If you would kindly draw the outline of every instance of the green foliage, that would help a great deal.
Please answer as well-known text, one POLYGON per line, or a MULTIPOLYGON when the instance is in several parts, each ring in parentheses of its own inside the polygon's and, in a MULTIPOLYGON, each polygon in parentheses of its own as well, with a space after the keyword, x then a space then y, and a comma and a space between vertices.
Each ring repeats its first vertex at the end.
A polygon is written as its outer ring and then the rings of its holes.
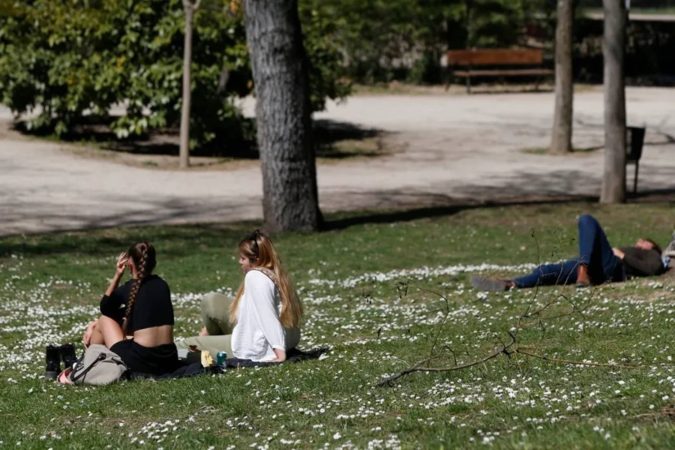
MULTIPOLYGON (((2 100, 16 115, 29 114, 28 126, 62 135, 70 131, 88 115, 106 117, 114 107, 123 114, 111 125, 119 138, 143 134, 152 129, 176 126, 180 118, 184 29, 184 14, 181 0, 36 0, 24 3, 0 0, 0 93, 2 100)), ((241 9, 235 12, 228 0, 203 0, 195 14, 193 35, 191 145, 224 144, 223 139, 236 142, 242 138, 242 121, 233 99, 250 93, 252 84, 241 9)), ((336 98, 348 94, 348 86, 336 83, 339 71, 337 50, 322 40, 326 22, 317 17, 306 26, 308 51, 312 69, 312 97, 315 108, 322 109, 325 97, 336 98)))
POLYGON ((308 11, 333 25, 327 32, 332 46, 336 46, 342 54, 345 73, 356 82, 370 83, 403 79, 416 83, 440 82, 441 78, 440 57, 449 48, 486 47, 506 47, 522 43, 526 24, 537 22, 541 25, 541 19, 549 16, 555 5, 552 0, 327 0, 300 0, 301 10, 308 11))
MULTIPOLYGON (((64 1, 36 0, 16 6, 2 23, 0 73, 0 88, 4 101, 16 114, 35 113, 35 117, 28 122, 30 127, 51 129, 58 134, 66 133, 86 115, 106 116, 114 105, 121 105, 124 114, 112 124, 119 138, 142 134, 153 128, 167 127, 175 124, 180 116, 184 19, 181 0, 102 0, 94 1, 70 0, 64 1)), ((226 69, 242 80, 247 78, 248 65, 241 22, 228 15, 219 1, 203 1, 202 11, 196 15, 193 55, 193 137, 200 143, 211 141, 219 129, 227 129, 239 122, 231 101, 232 93, 245 91, 241 86, 218 86, 219 74, 226 69)))
POLYGON ((326 98, 335 99, 346 97, 351 92, 351 84, 346 78, 346 73, 342 59, 342 55, 336 41, 332 39, 336 31, 337 24, 328 17, 319 13, 308 4, 301 1, 299 7, 299 13, 303 33, 305 49, 309 60, 309 71, 311 102, 313 111, 324 110, 326 98))
POLYGON ((300 9, 305 12, 304 16, 310 14, 332 24, 332 28, 325 30, 330 36, 329 41, 338 48, 343 56, 343 63, 350 77, 360 82, 387 81, 396 77, 399 70, 405 70, 410 55, 428 50, 433 51, 442 40, 443 14, 455 8, 454 2, 433 1, 333 0, 300 0, 300 9))

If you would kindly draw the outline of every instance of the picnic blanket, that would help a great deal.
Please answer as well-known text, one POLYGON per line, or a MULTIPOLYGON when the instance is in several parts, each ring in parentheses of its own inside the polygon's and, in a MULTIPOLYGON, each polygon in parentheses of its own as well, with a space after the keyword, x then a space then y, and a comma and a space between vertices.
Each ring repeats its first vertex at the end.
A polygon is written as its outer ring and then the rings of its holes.
POLYGON ((317 359, 322 355, 331 349, 328 347, 318 347, 305 351, 297 348, 291 349, 287 352, 287 358, 283 363, 273 362, 256 362, 251 360, 235 358, 230 358, 226 360, 225 367, 217 366, 203 367, 201 362, 190 362, 189 359, 182 362, 181 366, 173 372, 160 375, 156 375, 139 372, 131 372, 129 379, 133 380, 144 379, 176 379, 208 374, 215 374, 224 373, 232 369, 255 367, 265 367, 298 362, 313 359, 317 359))

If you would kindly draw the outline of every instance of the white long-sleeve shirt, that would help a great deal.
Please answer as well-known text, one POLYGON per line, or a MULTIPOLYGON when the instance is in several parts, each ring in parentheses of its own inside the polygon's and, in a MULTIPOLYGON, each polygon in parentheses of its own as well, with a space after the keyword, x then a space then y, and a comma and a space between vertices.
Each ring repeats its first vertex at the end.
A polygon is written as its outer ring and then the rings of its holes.
POLYGON ((231 343, 234 357, 256 361, 271 361, 277 359, 274 349, 287 350, 287 345, 296 346, 299 340, 299 330, 284 330, 280 320, 280 302, 279 293, 273 281, 259 270, 251 270, 246 273, 244 281, 244 291, 239 303, 237 315, 237 322, 233 330, 231 343), (289 333, 288 340, 285 333, 289 333))

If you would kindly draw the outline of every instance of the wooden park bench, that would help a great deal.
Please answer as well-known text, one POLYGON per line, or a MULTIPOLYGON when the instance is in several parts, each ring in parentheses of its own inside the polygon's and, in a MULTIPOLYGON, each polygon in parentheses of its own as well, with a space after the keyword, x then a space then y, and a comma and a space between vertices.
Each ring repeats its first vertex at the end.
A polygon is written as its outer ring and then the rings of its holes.
POLYGON ((451 76, 455 78, 465 78, 467 92, 471 93, 471 77, 492 77, 496 78, 509 77, 536 77, 536 88, 538 88, 539 79, 544 76, 552 75, 553 71, 543 67, 543 51, 539 49, 467 49, 465 50, 451 50, 447 52, 447 61, 451 76))

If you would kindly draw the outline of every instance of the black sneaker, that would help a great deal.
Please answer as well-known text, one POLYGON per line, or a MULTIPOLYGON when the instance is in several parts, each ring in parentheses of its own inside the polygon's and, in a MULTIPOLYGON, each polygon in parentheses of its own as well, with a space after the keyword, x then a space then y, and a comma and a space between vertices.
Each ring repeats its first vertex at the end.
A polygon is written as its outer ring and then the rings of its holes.
POLYGON ((51 345, 46 346, 46 362, 45 379, 56 379, 60 371, 60 356, 59 347, 51 345))
POLYGON ((59 349, 61 359, 64 364, 64 368, 72 368, 75 363, 76 363, 77 359, 75 351, 73 344, 63 344, 59 349))

